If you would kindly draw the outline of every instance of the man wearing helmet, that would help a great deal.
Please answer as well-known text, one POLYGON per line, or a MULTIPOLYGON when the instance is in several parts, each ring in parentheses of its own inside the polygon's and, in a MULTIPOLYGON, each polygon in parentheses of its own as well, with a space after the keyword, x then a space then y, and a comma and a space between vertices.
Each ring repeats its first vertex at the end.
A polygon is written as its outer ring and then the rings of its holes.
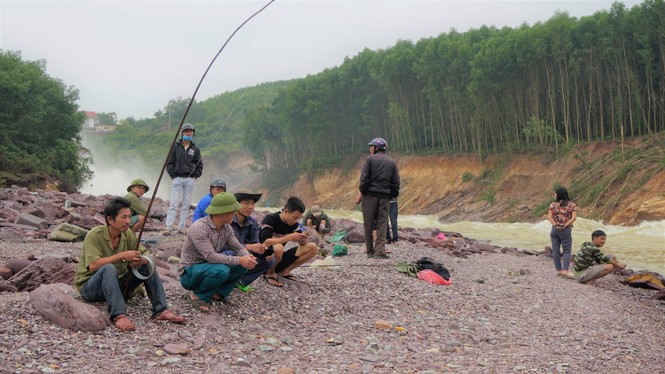
POLYGON ((395 198, 399 195, 400 181, 399 173, 396 162, 385 154, 387 143, 383 138, 375 138, 367 144, 370 148, 370 153, 362 167, 358 194, 355 199, 356 204, 362 202, 362 208, 367 257, 378 259, 388 259, 385 250, 388 212, 391 198, 395 198), (373 238, 373 230, 376 226, 377 232, 376 242, 373 238))
POLYGON ((189 123, 185 123, 181 129, 182 138, 175 143, 167 163, 167 171, 172 180, 172 188, 169 208, 167 214, 165 235, 169 235, 173 227, 177 210, 180 206, 180 213, 178 223, 178 231, 184 234, 186 231, 186 221, 189 211, 192 193, 194 188, 195 180, 202 175, 203 164, 201 157, 201 152, 192 140, 195 135, 195 129, 193 125, 189 123))
POLYGON ((193 216, 192 223, 193 223, 197 220, 206 216, 205 210, 209 206, 211 201, 213 197, 219 193, 226 192, 226 185, 224 181, 220 178, 216 178, 211 181, 210 186, 210 193, 203 197, 199 202, 196 208, 193 216))

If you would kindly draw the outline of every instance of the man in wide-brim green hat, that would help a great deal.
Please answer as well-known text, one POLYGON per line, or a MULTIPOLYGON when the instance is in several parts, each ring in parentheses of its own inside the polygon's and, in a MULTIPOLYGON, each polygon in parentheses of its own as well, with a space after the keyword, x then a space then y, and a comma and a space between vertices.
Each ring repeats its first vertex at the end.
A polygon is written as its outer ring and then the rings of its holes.
POLYGON ((256 267, 256 259, 235 237, 231 224, 235 213, 241 206, 232 194, 224 192, 214 196, 205 212, 209 215, 194 222, 188 231, 182 250, 179 272, 181 285, 187 290, 192 291, 190 298, 193 306, 202 312, 208 312, 210 302, 216 299, 228 304, 227 298, 239 280, 248 270, 256 267), (224 248, 232 250, 233 255, 221 253, 224 248))
POLYGON ((141 202, 140 198, 147 192, 149 191, 149 187, 143 179, 134 179, 127 188, 127 194, 123 197, 130 202, 130 209, 132 213, 130 222, 130 226, 134 232, 138 232, 144 224, 147 210, 141 202))

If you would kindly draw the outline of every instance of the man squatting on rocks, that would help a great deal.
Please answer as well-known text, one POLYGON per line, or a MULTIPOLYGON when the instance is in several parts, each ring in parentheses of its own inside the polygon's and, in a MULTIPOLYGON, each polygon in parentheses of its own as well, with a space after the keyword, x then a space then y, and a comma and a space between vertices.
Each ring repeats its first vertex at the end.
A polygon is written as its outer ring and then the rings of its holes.
POLYGON ((575 277, 578 282, 587 284, 591 284, 595 280, 607 275, 615 269, 624 269, 626 265, 617 261, 602 253, 600 249, 606 243, 607 235, 601 230, 597 230, 592 233, 592 242, 584 242, 579 252, 575 257, 574 262, 575 277))
POLYGON ((106 225, 98 226, 89 231, 84 240, 80 260, 74 282, 75 286, 79 291, 83 300, 90 302, 107 301, 110 318, 120 331, 131 331, 135 329, 133 323, 127 316, 126 301, 132 293, 140 284, 144 284, 149 298, 152 304, 152 320, 181 323, 186 319, 169 311, 161 279, 155 270, 151 276, 144 280, 138 279, 130 269, 137 268, 143 275, 148 272, 148 261, 141 257, 141 253, 147 253, 147 249, 139 246, 139 242, 133 231, 129 230, 131 215, 130 204, 126 199, 118 197, 110 201, 104 210, 106 225))
POLYGON ((319 205, 314 205, 305 215, 303 220, 310 231, 314 231, 322 238, 332 230, 332 224, 330 218, 322 211, 319 205))
POLYGON ((227 298, 241 277, 249 270, 256 266, 256 260, 235 237, 231 224, 235 213, 241 206, 232 194, 224 192, 214 196, 206 210, 207 216, 196 221, 189 229, 182 250, 179 272, 181 285, 187 290, 192 291, 190 297, 192 305, 202 312, 208 312, 210 303, 213 299, 228 303, 227 298), (234 255, 219 253, 215 249, 229 247, 233 251, 234 255))
MULTIPOLYGON (((260 227, 258 223, 251 215, 253 213, 255 205, 262 197, 262 193, 254 193, 247 189, 242 189, 233 194, 241 206, 235 213, 231 226, 238 241, 256 258, 257 262, 256 266, 241 277, 237 287, 244 292, 251 291, 249 285, 275 265, 275 261, 274 257, 266 252, 266 248, 260 241, 260 227)), ((232 249, 225 245, 224 254, 232 249)))
POLYGON ((209 205, 214 195, 224 192, 226 192, 226 184, 221 178, 216 178, 211 181, 210 185, 209 194, 205 195, 198 203, 193 216, 192 223, 199 219, 204 217, 207 215, 205 211, 209 205))
POLYGON ((386 236, 390 199, 398 197, 400 186, 400 177, 396 162, 385 154, 387 143, 383 138, 375 138, 368 143, 370 154, 363 165, 360 177, 359 192, 355 199, 356 204, 362 202, 363 224, 368 258, 383 259, 390 258, 385 252, 386 236), (376 243, 373 237, 373 228, 377 228, 376 243))
POLYGON ((140 199, 143 195, 149 191, 149 187, 143 179, 134 179, 127 188, 127 194, 123 197, 130 202, 130 209, 132 214, 130 224, 132 231, 137 232, 141 229, 145 221, 147 210, 141 202, 140 199))
POLYGON ((316 244, 312 242, 307 242, 308 234, 301 231, 299 223, 305 210, 305 205, 298 197, 289 197, 281 212, 277 212, 267 215, 262 221, 259 240, 269 251, 272 247, 276 263, 265 275, 265 280, 273 286, 282 287, 284 284, 278 280, 278 275, 287 279, 297 281, 298 279, 290 273, 297 267, 307 262, 316 255, 318 248, 316 244), (286 250, 284 248, 288 241, 293 241, 298 242, 298 246, 290 248, 286 250))
POLYGON ((163 235, 170 235, 175 218, 176 211, 180 206, 180 211, 178 223, 178 232, 182 234, 186 233, 186 220, 188 216, 195 180, 202 175, 203 165, 201 154, 199 149, 192 140, 195 135, 195 129, 193 125, 189 123, 185 123, 181 128, 182 138, 173 145, 173 149, 169 156, 166 168, 169 175, 172 179, 172 187, 169 206, 166 221, 166 230, 163 235))

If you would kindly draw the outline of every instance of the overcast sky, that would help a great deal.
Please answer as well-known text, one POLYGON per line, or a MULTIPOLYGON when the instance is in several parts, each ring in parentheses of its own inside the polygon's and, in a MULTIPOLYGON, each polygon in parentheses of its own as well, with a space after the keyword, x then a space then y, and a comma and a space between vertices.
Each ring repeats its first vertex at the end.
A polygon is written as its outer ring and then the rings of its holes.
MULTIPOLYGON (((174 98, 191 96, 207 66, 224 42, 243 21, 270 1, 14 1, 0 0, 0 50, 21 51, 24 60, 46 59, 48 74, 80 90, 80 110, 117 113, 120 118, 130 117, 141 118, 150 117, 174 98)), ((341 64, 346 56, 352 57, 365 48, 374 50, 388 48, 401 39, 416 41, 422 38, 436 36, 453 28, 461 32, 484 25, 516 27, 525 22, 529 24, 547 20, 558 10, 567 11, 571 16, 580 17, 611 7, 612 1, 442 1, 299 1, 277 0, 245 26, 231 41, 210 71, 197 96, 198 101, 228 91, 265 82, 303 77, 341 64)), ((629 8, 641 1, 623 1, 629 8)))

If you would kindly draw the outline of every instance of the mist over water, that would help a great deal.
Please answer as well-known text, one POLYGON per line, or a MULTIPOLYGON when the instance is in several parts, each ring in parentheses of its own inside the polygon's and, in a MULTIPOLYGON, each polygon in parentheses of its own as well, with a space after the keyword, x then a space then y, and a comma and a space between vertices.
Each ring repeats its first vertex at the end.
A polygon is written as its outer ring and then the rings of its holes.
MULTIPOLYGON (((641 270, 645 269, 657 272, 665 276, 665 221, 649 222, 644 222, 636 226, 607 225, 600 222, 582 218, 578 218, 573 229, 573 239, 572 254, 577 253, 583 242, 591 240, 591 233, 599 229, 604 231, 607 235, 607 242, 602 249, 603 253, 616 255, 618 260, 624 262, 633 270, 641 270)), ((440 223, 437 216, 419 215, 399 215, 398 222, 399 227, 426 228, 437 228, 443 231, 449 231, 458 232, 466 237, 478 240, 489 241, 494 245, 539 251, 543 250, 545 246, 551 246, 549 234, 552 225, 546 220, 536 223, 493 223, 471 222, 440 223)), ((338 210, 324 210, 332 218, 347 218, 362 222, 362 215, 360 211, 338 210)))
MULTIPOLYGON (((93 161, 91 168, 94 174, 92 179, 80 189, 83 194, 100 195, 107 194, 123 196, 127 193, 126 189, 133 179, 143 179, 149 185, 150 189, 145 196, 151 197, 157 182, 157 178, 160 170, 152 170, 146 166, 140 159, 135 159, 124 156, 118 152, 115 153, 108 150, 93 146, 86 135, 82 134, 82 144, 90 151, 93 161)), ((170 194, 170 179, 165 172, 165 176, 157 192, 157 196, 165 200, 169 198, 170 194)))

